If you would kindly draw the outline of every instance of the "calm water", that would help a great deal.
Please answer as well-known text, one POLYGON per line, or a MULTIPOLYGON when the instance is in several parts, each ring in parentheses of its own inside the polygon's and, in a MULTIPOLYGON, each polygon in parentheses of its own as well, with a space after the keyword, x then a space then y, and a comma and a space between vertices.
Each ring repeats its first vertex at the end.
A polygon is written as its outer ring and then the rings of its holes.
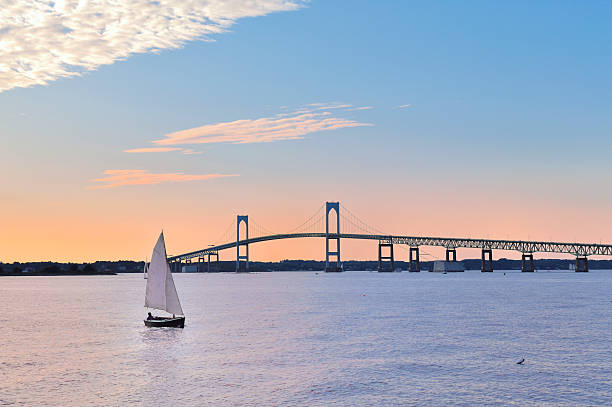
POLYGON ((174 275, 187 318, 185 330, 144 328, 144 281, 141 275, 81 277, 0 277, 0 405, 55 406, 195 406, 202 405, 221 406, 514 405, 563 406, 612 405, 612 272, 593 271, 587 274, 567 273, 520 273, 400 274, 354 273, 332 274, 299 273, 229 274, 192 274, 174 275), (515 363, 524 357, 527 362, 522 366, 515 363))

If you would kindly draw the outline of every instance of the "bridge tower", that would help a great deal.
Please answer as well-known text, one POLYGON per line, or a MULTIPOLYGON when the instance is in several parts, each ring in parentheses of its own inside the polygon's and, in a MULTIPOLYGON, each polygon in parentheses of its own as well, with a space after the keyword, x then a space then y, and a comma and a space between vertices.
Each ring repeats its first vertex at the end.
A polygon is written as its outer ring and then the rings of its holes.
POLYGON ((326 202, 325 208, 326 214, 326 261, 325 272, 341 272, 342 270, 340 256, 340 225, 339 202, 326 202), (333 209, 336 213, 336 233, 330 233, 329 214, 333 209), (330 240, 336 242, 336 251, 330 251, 330 240), (334 256, 336 260, 335 264, 330 264, 330 256, 334 256))
POLYGON ((380 240, 378 246, 378 272, 394 272, 395 269, 394 264, 394 257, 393 244, 391 240, 387 241, 380 240), (383 253, 383 248, 389 248, 389 255, 384 257, 383 253), (384 261, 389 261, 389 268, 385 268, 384 261))
POLYGON ((245 259, 245 271, 248 272, 249 270, 249 247, 248 243, 249 235, 249 230, 248 215, 237 215, 237 222, 236 245, 236 272, 240 272, 240 261, 245 259), (246 236, 241 243, 240 236, 240 226, 243 221, 246 227, 246 236), (245 255, 240 255, 240 247, 245 245, 245 255))

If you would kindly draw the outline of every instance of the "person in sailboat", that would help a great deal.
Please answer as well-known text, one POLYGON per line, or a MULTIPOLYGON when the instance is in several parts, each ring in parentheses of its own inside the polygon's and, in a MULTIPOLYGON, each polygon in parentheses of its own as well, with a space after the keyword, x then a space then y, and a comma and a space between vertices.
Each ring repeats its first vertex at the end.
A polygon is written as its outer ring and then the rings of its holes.
POLYGON ((151 313, 152 312, 148 312, 147 320, 153 320, 154 318, 151 313))

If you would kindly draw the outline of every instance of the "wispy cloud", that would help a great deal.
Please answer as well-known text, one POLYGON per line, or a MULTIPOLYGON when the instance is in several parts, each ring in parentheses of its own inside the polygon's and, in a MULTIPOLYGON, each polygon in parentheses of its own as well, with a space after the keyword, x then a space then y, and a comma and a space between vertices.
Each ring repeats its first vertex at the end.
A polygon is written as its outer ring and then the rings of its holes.
POLYGON ((355 127, 372 126, 372 124, 357 121, 340 117, 329 112, 328 110, 350 107, 352 105, 314 105, 314 104, 291 113, 281 114, 274 116, 255 119, 247 119, 211 124, 167 134, 161 139, 153 141, 157 146, 171 146, 216 143, 231 143, 235 144, 268 142, 301 139, 309 133, 355 127))
POLYGON ((355 111, 370 110, 374 108, 373 106, 364 106, 360 107, 357 107, 346 109, 348 111, 355 111))
POLYGON ((103 178, 93 179, 89 181, 97 185, 91 185, 86 189, 107 189, 125 186, 138 185, 151 185, 163 183, 171 183, 192 181, 216 179, 216 178, 235 177, 239 175, 233 174, 200 174, 196 175, 180 173, 150 173, 145 170, 105 170, 103 178))
POLYGON ((204 153, 201 151, 196 151, 192 149, 182 149, 182 154, 187 155, 196 155, 204 153))
POLYGON ((402 104, 404 105, 400 105, 395 108, 402 109, 411 107, 411 104, 402 104))
POLYGON ((211 35, 224 32, 240 18, 262 16, 270 13, 297 9, 305 4, 305 0, 105 0, 90 1, 70 0, 36 0, 14 1, 9 0, 0 2, 0 92, 17 87, 27 87, 39 84, 46 84, 59 78, 77 76, 86 71, 94 70, 102 65, 108 65, 137 53, 157 52, 181 47, 185 42, 198 39, 211 41, 211 35))
POLYGON ((144 148, 140 148, 130 149, 124 150, 124 152, 129 153, 141 153, 160 152, 164 152, 177 151, 181 150, 181 148, 175 147, 146 147, 144 148))
POLYGON ((337 102, 328 103, 326 102, 321 102, 317 103, 313 103, 306 105, 306 109, 315 110, 323 110, 338 109, 342 109, 351 108, 353 105, 345 103, 337 102))

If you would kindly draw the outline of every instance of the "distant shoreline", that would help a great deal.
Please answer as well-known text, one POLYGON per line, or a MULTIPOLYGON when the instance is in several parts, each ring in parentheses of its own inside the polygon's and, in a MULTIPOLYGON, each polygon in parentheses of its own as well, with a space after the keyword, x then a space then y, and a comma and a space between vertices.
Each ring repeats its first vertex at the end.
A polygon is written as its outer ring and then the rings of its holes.
POLYGON ((100 267, 96 264, 87 263, 83 264, 69 263, 41 262, 29 262, 27 263, 20 263, 4 264, 0 263, 0 276, 65 276, 63 275, 74 276, 101 275, 116 275, 117 272, 111 268, 104 267, 100 267))
MULTIPOLYGON (((127 273, 143 273, 144 261, 119 260, 121 261, 98 261, 91 263, 66 263, 46 262, 0 263, 0 276, 27 276, 90 275, 113 275, 127 273)), ((284 260, 275 262, 250 261, 249 271, 256 272, 297 271, 324 271, 326 262, 317 260, 284 260)), ((236 265, 234 259, 216 262, 211 262, 209 270, 207 262, 183 264, 186 272, 234 272, 236 265)), ((536 270, 545 271, 571 271, 570 266, 576 263, 573 259, 540 259, 536 258, 534 262, 536 270)), ((378 265, 377 260, 342 260, 344 271, 377 271, 378 265)), ((500 258, 493 261, 493 270, 521 270, 521 260, 500 258)), ((612 270, 612 260, 589 260, 589 270, 612 270)), ((465 270, 479 270, 481 266, 481 259, 465 259, 459 261, 465 270)), ((433 269, 434 260, 420 261, 420 271, 429 271, 433 269)), ((396 259, 394 268, 408 271, 409 265, 408 261, 396 259)))
POLYGON ((56 273, 42 272, 34 271, 36 272, 0 272, 0 277, 17 276, 88 276, 111 275, 117 275, 117 273, 104 271, 88 273, 82 272, 73 273, 69 272, 60 272, 56 273))

